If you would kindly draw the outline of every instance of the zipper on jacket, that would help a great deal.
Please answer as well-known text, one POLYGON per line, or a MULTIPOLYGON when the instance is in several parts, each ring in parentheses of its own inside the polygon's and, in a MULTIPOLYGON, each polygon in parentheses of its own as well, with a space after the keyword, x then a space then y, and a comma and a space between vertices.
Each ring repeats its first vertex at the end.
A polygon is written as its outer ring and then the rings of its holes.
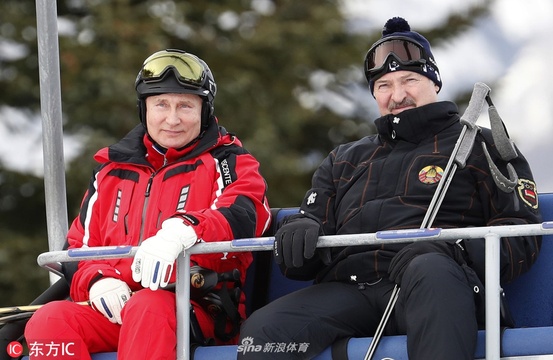
POLYGON ((148 181, 148 182, 144 196, 145 196, 145 199, 142 211, 141 223, 140 230, 138 246, 142 243, 143 239, 144 227, 148 205, 150 193, 151 188, 154 176, 155 176, 156 172, 153 172, 150 177, 148 181))

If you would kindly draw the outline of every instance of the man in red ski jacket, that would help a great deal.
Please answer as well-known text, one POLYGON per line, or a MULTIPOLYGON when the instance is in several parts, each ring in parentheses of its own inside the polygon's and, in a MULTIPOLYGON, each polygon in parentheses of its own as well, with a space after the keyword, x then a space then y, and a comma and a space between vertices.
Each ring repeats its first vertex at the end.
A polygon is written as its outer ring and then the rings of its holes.
MULTIPOLYGON (((95 169, 77 217, 68 231, 68 249, 104 246, 140 246, 134 258, 84 261, 64 264, 65 277, 70 283, 70 297, 75 302, 90 300, 92 306, 82 306, 70 301, 58 301, 47 304, 35 313, 28 323, 25 332, 31 359, 46 359, 53 354, 46 347, 56 343, 62 349, 72 343, 71 351, 57 354, 59 358, 90 359, 90 353, 117 351, 119 359, 176 359, 176 308, 175 295, 170 286, 175 280, 174 262, 180 253, 198 242, 222 241, 260 236, 270 224, 270 210, 266 197, 266 183, 259 171, 259 163, 242 145, 238 138, 221 127, 213 113, 216 84, 208 65, 196 56, 179 50, 162 50, 146 58, 135 83, 141 123, 115 144, 96 152, 95 159, 101 164, 95 169)), ((251 253, 215 253, 191 256, 193 265, 220 273, 239 271, 241 284, 252 259, 251 253)), ((235 343, 237 326, 228 319, 224 328, 215 328, 216 319, 199 302, 191 301, 204 337, 214 339, 216 343, 235 343)), ((245 296, 240 292, 236 301, 241 318, 245 317, 245 296)), ((220 283, 211 295, 216 297, 221 287, 220 283)))

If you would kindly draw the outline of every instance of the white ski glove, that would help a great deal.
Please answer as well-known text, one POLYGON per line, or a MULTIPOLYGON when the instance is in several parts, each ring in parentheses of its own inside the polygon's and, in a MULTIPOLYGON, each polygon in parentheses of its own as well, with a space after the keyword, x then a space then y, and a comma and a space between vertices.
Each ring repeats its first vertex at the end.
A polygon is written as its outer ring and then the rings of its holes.
POLYGON ((166 219, 162 224, 162 228, 153 236, 143 241, 135 255, 131 268, 133 280, 140 283, 145 288, 149 287, 152 290, 156 290, 160 287, 167 287, 173 270, 175 260, 180 253, 194 245, 197 241, 197 236, 193 228, 185 224, 182 219, 174 218, 166 219))
POLYGON ((102 278, 92 285, 89 292, 89 297, 92 307, 97 311, 103 314, 110 322, 115 323, 122 324, 121 315, 122 309, 131 296, 131 292, 129 286, 124 281, 114 278, 102 278))

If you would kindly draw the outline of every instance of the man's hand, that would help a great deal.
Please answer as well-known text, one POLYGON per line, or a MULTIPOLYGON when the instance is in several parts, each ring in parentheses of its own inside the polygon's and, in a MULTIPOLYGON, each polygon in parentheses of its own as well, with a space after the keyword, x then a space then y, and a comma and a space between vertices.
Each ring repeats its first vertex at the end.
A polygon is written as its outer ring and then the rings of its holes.
POLYGON ((95 310, 103 314, 110 322, 120 324, 122 323, 121 314, 122 309, 131 296, 131 292, 129 286, 121 280, 114 278, 102 278, 92 285, 89 292, 89 297, 91 305, 95 310))
POLYGON ((166 287, 168 284, 173 271, 174 263, 180 253, 194 245, 197 241, 197 236, 193 228, 183 223, 182 219, 174 218, 166 219, 162 224, 162 228, 153 236, 143 241, 138 250, 131 266, 133 280, 140 283, 144 288, 148 287, 152 290, 156 290, 160 287, 166 287))
POLYGON ((280 264, 284 263, 288 268, 297 267, 301 267, 304 263, 304 259, 311 259, 315 254, 317 243, 321 228, 318 222, 307 217, 298 217, 293 219, 278 229, 275 235, 274 252, 276 264, 280 264))

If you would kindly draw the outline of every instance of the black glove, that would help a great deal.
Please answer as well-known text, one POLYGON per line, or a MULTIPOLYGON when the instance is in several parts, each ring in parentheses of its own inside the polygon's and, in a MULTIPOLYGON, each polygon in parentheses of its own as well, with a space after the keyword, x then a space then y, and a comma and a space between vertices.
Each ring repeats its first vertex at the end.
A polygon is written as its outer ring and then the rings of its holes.
POLYGON ((311 259, 315 254, 318 238, 321 231, 321 226, 316 220, 300 215, 293 215, 283 226, 279 228, 275 235, 274 252, 276 263, 280 265, 284 262, 285 266, 290 268, 295 267, 302 267, 304 263, 304 259, 311 259))
POLYGON ((401 249, 391 260, 388 271, 390 280, 394 281, 396 284, 400 285, 406 268, 414 258, 420 255, 428 253, 441 253, 451 257, 458 263, 460 264, 464 262, 461 246, 455 243, 443 241, 419 241, 408 245, 401 249))

